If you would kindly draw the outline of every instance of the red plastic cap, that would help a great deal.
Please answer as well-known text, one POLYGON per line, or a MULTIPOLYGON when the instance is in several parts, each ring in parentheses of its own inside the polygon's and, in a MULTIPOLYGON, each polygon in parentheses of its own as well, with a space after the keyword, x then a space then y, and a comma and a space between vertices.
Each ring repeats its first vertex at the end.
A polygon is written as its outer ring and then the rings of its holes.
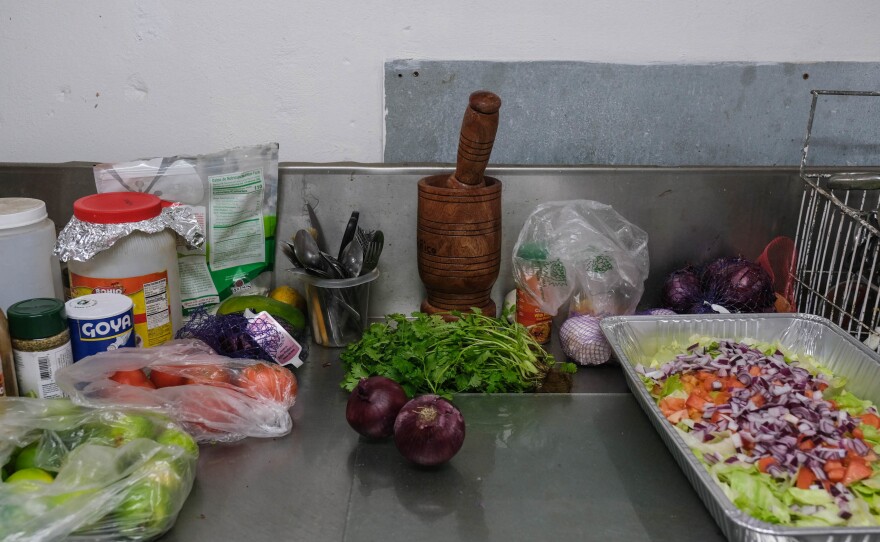
POLYGON ((74 216, 80 220, 92 223, 105 224, 137 222, 153 218, 161 214, 162 205, 160 199, 155 195, 137 192, 115 192, 90 195, 76 200, 74 204, 74 216))

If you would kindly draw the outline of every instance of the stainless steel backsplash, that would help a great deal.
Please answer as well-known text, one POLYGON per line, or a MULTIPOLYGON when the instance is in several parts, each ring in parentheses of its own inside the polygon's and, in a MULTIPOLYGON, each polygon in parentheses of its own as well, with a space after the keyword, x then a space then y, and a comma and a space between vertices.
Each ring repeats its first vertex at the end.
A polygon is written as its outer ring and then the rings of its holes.
MULTIPOLYGON (((648 233, 651 268, 641 306, 650 307, 657 303, 662 282, 670 271, 689 263, 729 254, 756 259, 768 242, 780 234, 794 238, 803 188, 795 167, 708 168, 610 167, 522 167, 490 167, 486 174, 502 180, 503 233, 501 270, 492 297, 500 305, 505 292, 513 288, 510 255, 523 223, 537 204, 547 201, 587 199, 603 202, 648 233)), ((330 243, 337 246, 352 210, 359 210, 362 227, 385 231, 386 247, 380 262, 381 275, 371 290, 370 316, 417 310, 425 292, 418 275, 416 260, 417 181, 423 176, 453 171, 453 165, 387 165, 282 163, 280 169, 278 240, 287 240, 306 223, 305 202, 312 202, 330 243)), ((74 199, 95 192, 90 163, 59 164, 0 164, 0 197, 32 197, 45 200, 51 217, 59 229, 70 219, 74 199)), ((285 256, 276 249, 276 282, 296 284, 296 277, 287 271, 285 256)))

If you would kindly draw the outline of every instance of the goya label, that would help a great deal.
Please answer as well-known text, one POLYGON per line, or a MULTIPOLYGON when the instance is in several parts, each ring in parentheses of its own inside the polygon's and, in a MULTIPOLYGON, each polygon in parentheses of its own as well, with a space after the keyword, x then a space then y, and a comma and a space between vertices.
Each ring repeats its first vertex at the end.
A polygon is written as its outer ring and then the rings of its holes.
POLYGON ((74 298, 97 293, 116 293, 128 296, 133 301, 133 315, 136 347, 151 347, 159 345, 173 338, 173 329, 170 308, 170 296, 168 290, 168 279, 167 270, 140 276, 121 278, 106 278, 86 277, 70 272, 71 293, 74 298))
POLYGON ((134 347, 136 343, 134 330, 133 303, 130 298, 122 294, 91 294, 69 300, 65 307, 69 325, 74 362, 97 353, 124 347, 134 347))

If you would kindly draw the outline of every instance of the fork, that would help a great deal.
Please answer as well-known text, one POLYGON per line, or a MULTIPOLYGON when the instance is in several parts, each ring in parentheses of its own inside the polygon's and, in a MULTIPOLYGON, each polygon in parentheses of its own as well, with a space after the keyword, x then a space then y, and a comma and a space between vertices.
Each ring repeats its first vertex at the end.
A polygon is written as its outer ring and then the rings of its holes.
POLYGON ((384 243, 384 235, 381 230, 377 230, 368 236, 366 244, 363 244, 364 250, 364 260, 361 272, 361 274, 369 273, 377 267, 379 258, 383 249, 384 243))

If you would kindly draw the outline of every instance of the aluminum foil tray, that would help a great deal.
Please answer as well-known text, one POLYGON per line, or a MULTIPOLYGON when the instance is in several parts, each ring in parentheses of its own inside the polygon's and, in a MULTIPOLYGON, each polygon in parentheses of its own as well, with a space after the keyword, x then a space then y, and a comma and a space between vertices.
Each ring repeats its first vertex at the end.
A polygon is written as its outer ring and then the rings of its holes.
POLYGON ((880 542, 880 527, 839 527, 835 528, 779 526, 756 519, 741 511, 732 503, 664 417, 633 367, 640 363, 647 364, 659 349, 673 341, 685 342, 694 335, 737 340, 752 339, 762 342, 778 342, 789 352, 797 356, 808 355, 835 374, 847 378, 847 390, 880 406, 880 357, 827 319, 805 314, 732 315, 714 314, 710 315, 649 316, 618 316, 603 318, 601 326, 622 366, 629 387, 690 482, 725 535, 730 541, 769 542, 817 541, 828 542, 880 542))

